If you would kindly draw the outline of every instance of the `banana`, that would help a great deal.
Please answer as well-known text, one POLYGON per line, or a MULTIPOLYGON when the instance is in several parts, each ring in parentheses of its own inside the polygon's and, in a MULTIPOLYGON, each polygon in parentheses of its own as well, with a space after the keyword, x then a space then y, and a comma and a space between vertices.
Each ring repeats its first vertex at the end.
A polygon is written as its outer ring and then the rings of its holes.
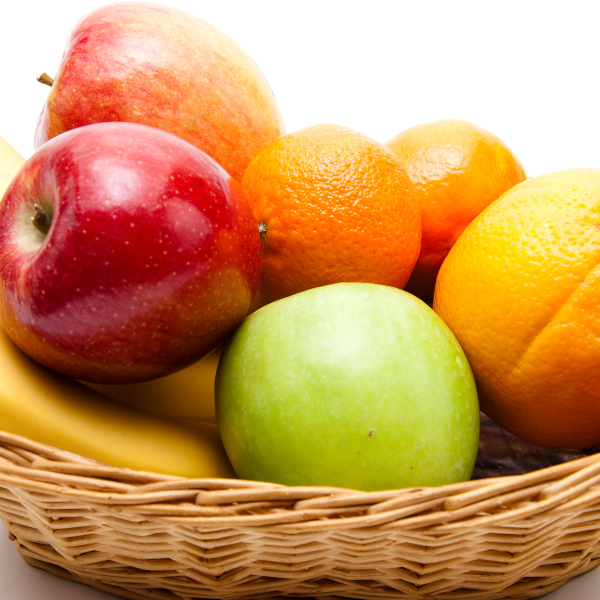
POLYGON ((215 424, 214 381, 221 351, 220 347, 210 354, 187 368, 168 376, 146 382, 131 384, 101 384, 82 382, 87 386, 123 403, 155 414, 174 418, 215 424))
POLYGON ((15 346, 4 331, 0 329, 0 429, 19 435, 114 466, 195 478, 232 478, 236 477, 220 440, 216 425, 181 421, 158 416, 120 403, 74 380, 47 369, 29 358, 15 346))
POLYGON ((25 160, 10 144, 0 137, 0 200, 3 196, 5 191, 12 180, 25 161, 25 160))

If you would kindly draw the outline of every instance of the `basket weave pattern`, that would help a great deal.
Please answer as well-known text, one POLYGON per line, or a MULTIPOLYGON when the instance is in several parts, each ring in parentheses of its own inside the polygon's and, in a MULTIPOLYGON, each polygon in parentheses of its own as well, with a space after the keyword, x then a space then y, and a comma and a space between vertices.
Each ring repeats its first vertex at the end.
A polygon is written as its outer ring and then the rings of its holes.
POLYGON ((600 558, 600 454, 522 475, 471 481, 448 486, 367 493, 335 488, 293 487, 238 480, 195 480, 108 467, 21 437, 0 432, 0 515, 24 559, 32 565, 129 599, 172 600, 287 597, 434 599, 525 599, 548 594, 572 577, 596 567, 600 558))

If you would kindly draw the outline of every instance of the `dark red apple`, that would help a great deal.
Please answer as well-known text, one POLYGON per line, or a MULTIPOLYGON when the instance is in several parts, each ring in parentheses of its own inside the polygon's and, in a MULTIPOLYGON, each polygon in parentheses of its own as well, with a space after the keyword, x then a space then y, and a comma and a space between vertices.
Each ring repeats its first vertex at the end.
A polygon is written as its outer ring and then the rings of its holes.
POLYGON ((41 363, 76 378, 94 382, 121 383, 148 380, 179 370, 205 355, 226 339, 247 313, 258 286, 261 256, 259 231, 235 181, 216 162, 199 149, 172 134, 145 125, 126 123, 100 123, 68 131, 44 144, 23 166, 9 187, 0 206, 0 324, 23 351, 41 363))
POLYGON ((216 160, 239 182, 247 165, 261 149, 285 133, 282 117, 272 91, 255 62, 230 38, 208 23, 177 8, 146 2, 117 2, 98 8, 79 21, 69 37, 63 57, 38 124, 36 135, 36 146, 71 128, 106 121, 129 121, 158 127, 176 134, 205 151, 216 160))

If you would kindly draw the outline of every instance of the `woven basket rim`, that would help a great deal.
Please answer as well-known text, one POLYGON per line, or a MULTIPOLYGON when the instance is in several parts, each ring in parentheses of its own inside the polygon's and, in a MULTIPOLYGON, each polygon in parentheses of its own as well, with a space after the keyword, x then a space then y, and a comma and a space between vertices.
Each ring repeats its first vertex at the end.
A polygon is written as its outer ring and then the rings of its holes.
MULTIPOLYGON (((302 512, 304 521, 310 521, 317 506, 321 513, 313 515, 322 524, 324 519, 341 524, 350 520, 354 525, 382 523, 386 521, 410 521, 418 505, 428 512, 435 506, 440 509, 435 514, 441 523, 468 520, 470 525, 493 522, 511 513, 517 516, 539 512, 568 501, 600 482, 600 453, 558 464, 524 474, 495 477, 429 487, 425 486, 376 491, 364 491, 338 487, 314 486, 297 486, 238 479, 205 478, 196 479, 111 466, 25 437, 0 430, 0 443, 35 457, 30 466, 10 465, 0 460, 0 481, 30 489, 59 493, 66 497, 87 499, 114 505, 165 504, 180 501, 186 505, 178 513, 194 516, 190 503, 198 507, 215 507, 214 515, 197 513, 202 520, 220 521, 230 519, 261 522, 265 515, 249 515, 245 517, 223 515, 218 509, 226 505, 275 501, 285 504, 274 507, 275 521, 286 522, 285 514, 302 512), (530 505, 524 508, 514 506, 526 490, 530 505), (362 515, 345 516, 339 509, 354 506, 362 515), (473 520, 475 515, 487 509, 496 513, 473 520)), ((437 520, 429 514, 420 518, 435 524, 437 520)), ((173 517, 179 511, 171 509, 173 517)))
POLYGON ((14 434, 0 431, 0 515, 26 563, 132 600, 190 598, 257 600, 264 598, 309 596, 324 600, 394 598, 418 598, 422 600, 524 600, 549 593, 573 577, 600 565, 600 452, 524 474, 473 480, 441 486, 372 491, 316 486, 293 486, 235 479, 199 479, 114 467, 14 434), (125 545, 116 558, 110 549, 120 538, 125 545), (216 552, 214 563, 204 558, 212 547, 216 552), (156 535, 158 550, 146 544, 156 535), (99 556, 100 567, 86 555, 99 556), (98 531, 87 541, 86 531, 98 531))

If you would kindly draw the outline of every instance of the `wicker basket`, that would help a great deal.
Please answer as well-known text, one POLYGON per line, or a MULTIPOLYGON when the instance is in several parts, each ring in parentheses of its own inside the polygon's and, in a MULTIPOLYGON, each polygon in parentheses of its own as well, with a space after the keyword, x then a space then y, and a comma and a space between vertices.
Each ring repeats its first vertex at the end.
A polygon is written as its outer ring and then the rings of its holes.
POLYGON ((194 480, 114 468, 14 435, 0 432, 0 514, 26 563, 126 598, 159 600, 297 597, 377 599, 382 598, 462 599, 530 598, 547 594, 574 576, 594 568, 600 559, 600 453, 521 475, 482 479, 440 487, 366 493, 336 488, 292 487, 237 480, 194 480))

